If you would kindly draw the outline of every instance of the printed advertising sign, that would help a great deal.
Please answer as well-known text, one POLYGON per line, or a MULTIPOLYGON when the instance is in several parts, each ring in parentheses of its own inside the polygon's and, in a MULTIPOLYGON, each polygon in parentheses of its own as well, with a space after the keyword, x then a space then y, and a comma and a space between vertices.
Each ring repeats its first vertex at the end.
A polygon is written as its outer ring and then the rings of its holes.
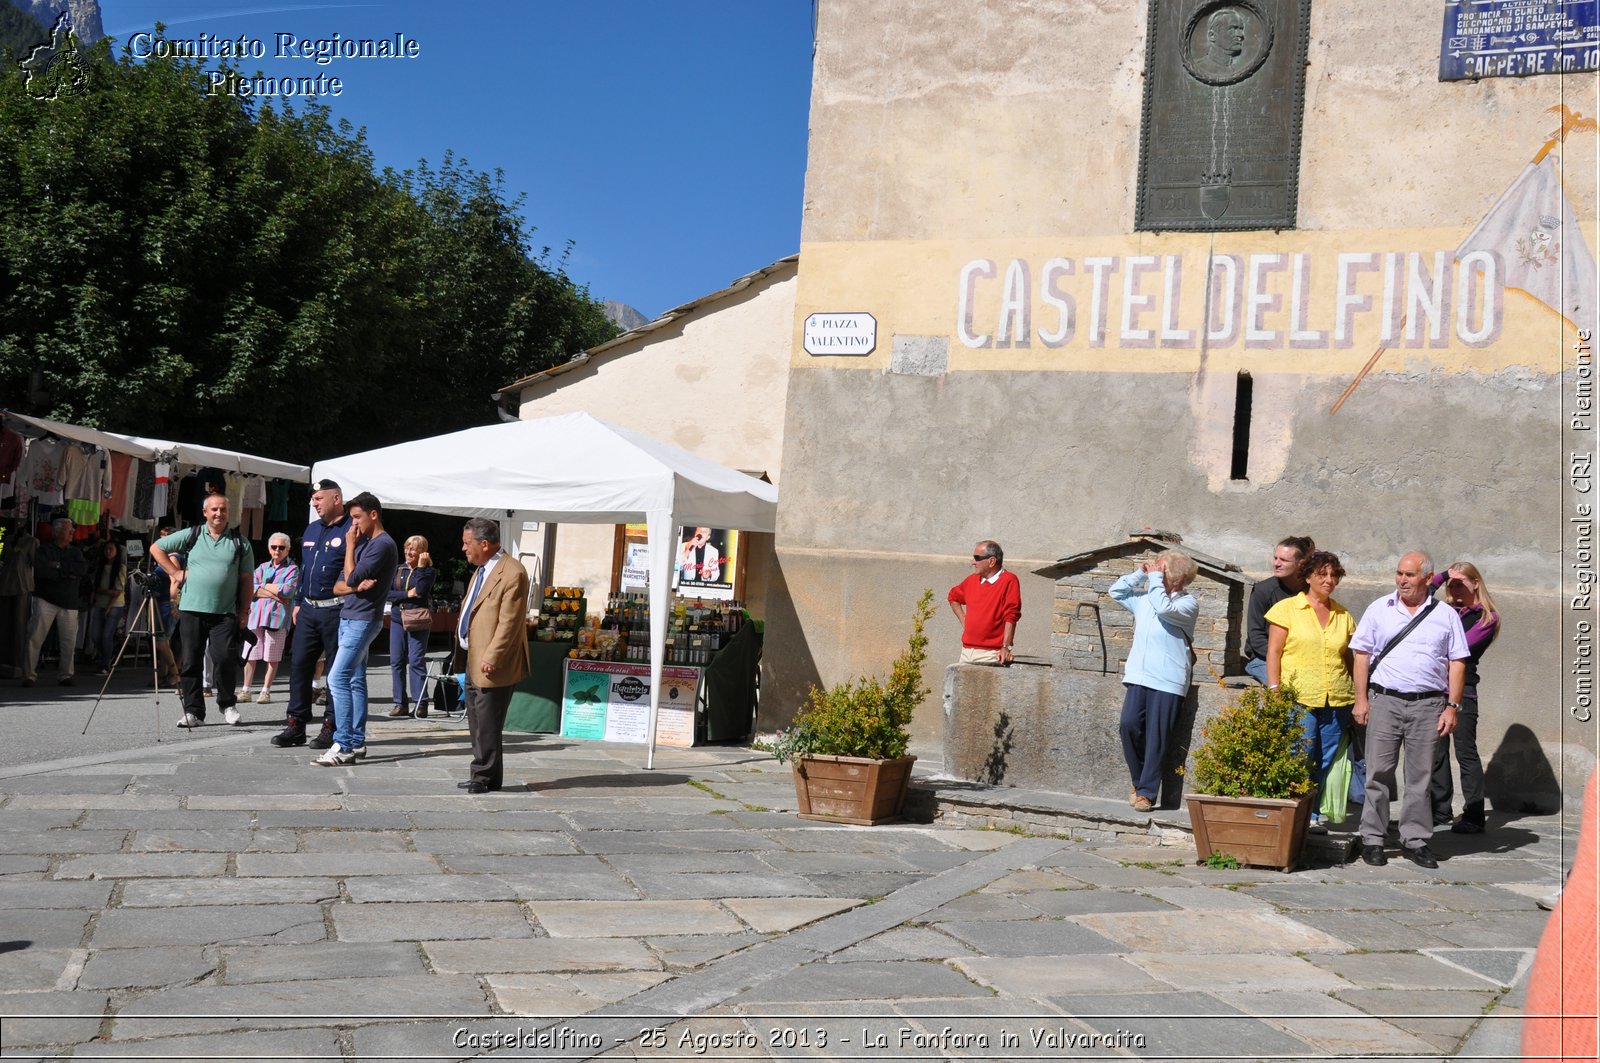
POLYGON ((708 599, 729 600, 734 597, 734 583, 737 566, 740 534, 737 530, 702 527, 682 527, 675 569, 676 588, 680 595, 708 599))
MULTIPOLYGON (((577 739, 643 743, 647 740, 649 701, 649 666, 639 664, 577 660, 566 661, 561 726, 561 736, 577 739)), ((662 668, 662 686, 655 742, 661 746, 686 747, 693 745, 694 717, 700 674, 699 668, 675 666, 662 668)))

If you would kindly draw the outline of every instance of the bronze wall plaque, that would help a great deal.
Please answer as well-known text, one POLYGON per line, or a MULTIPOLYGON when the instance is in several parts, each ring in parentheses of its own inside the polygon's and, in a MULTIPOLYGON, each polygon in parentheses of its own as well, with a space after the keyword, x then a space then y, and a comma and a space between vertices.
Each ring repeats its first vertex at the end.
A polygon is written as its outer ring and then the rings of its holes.
POLYGON ((1216 231, 1293 228, 1296 223, 1299 161, 1310 0, 1149 0, 1136 228, 1140 230, 1216 231))

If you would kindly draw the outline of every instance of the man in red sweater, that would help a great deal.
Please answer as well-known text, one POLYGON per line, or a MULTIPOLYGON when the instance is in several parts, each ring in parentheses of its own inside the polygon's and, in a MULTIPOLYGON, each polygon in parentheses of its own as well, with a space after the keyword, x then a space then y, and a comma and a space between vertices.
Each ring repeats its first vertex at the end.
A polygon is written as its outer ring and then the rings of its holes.
POLYGON ((999 544, 991 540, 977 542, 973 551, 973 573, 949 591, 948 600, 963 629, 960 663, 1008 665, 1013 661, 1013 642, 1015 626, 1021 615, 1020 583, 1017 577, 1003 568, 1003 551, 999 544))

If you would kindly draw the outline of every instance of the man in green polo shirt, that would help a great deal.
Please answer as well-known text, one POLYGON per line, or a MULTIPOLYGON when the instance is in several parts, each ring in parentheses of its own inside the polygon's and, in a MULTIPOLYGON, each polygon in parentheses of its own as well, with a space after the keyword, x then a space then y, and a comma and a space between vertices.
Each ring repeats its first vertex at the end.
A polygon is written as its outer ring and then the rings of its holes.
POLYGON ((253 555, 250 545, 230 529, 227 497, 215 493, 205 500, 203 511, 206 523, 200 530, 184 529, 155 541, 150 550, 152 559, 172 578, 177 605, 177 624, 181 648, 180 689, 185 713, 177 725, 188 729, 203 724, 206 711, 202 690, 204 655, 209 652, 219 707, 227 724, 238 724, 240 715, 234 706, 243 630, 252 594, 253 555), (172 558, 173 552, 186 555, 183 568, 172 558))

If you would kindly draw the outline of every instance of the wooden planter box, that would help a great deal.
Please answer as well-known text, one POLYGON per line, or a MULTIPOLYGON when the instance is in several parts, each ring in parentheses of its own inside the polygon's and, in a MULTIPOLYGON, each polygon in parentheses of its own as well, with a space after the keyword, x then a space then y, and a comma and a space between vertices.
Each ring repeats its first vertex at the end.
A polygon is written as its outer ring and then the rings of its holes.
POLYGON ((1214 852, 1229 854, 1244 864, 1287 871, 1293 868, 1304 846, 1313 798, 1309 794, 1297 799, 1267 799, 1190 795, 1187 801, 1199 862, 1203 863, 1214 852))
POLYGON ((792 766, 797 798, 799 818, 862 825, 872 825, 900 820, 915 756, 889 760, 835 756, 805 756, 796 759, 792 766))

